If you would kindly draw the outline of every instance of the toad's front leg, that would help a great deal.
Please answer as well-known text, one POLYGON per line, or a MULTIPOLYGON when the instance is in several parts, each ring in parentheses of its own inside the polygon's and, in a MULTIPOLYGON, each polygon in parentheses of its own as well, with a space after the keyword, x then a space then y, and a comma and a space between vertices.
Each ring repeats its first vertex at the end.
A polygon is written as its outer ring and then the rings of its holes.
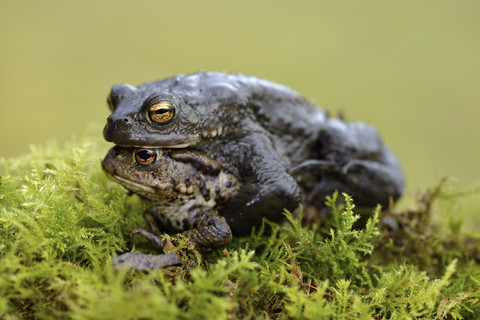
POLYGON ((263 132, 244 137, 240 142, 230 144, 230 156, 236 158, 238 175, 242 185, 239 190, 228 202, 220 214, 225 217, 235 235, 249 235, 253 227, 260 226, 263 218, 272 221, 280 221, 283 217, 282 212, 286 209, 293 212, 301 201, 301 194, 299 186, 294 177, 289 174, 287 167, 286 159, 279 154, 267 133, 263 132))
POLYGON ((181 233, 194 242, 197 248, 201 250, 206 250, 224 246, 231 242, 232 237, 232 233, 230 228, 224 217, 218 215, 215 210, 210 210, 201 212, 194 215, 192 228, 181 233))
POLYGON ((198 250, 205 251, 227 245, 232 240, 232 232, 224 217, 219 216, 216 209, 209 209, 201 207, 193 209, 181 210, 180 216, 184 218, 178 219, 179 213, 173 214, 171 217, 163 211, 161 207, 155 207, 150 210, 151 214, 146 212, 145 217, 150 226, 151 232, 144 229, 136 229, 131 232, 144 235, 158 250, 166 252, 172 249, 172 245, 162 239, 163 234, 158 227, 152 215, 157 217, 170 229, 174 229, 178 231, 182 231, 181 234, 190 239, 195 245, 198 250))

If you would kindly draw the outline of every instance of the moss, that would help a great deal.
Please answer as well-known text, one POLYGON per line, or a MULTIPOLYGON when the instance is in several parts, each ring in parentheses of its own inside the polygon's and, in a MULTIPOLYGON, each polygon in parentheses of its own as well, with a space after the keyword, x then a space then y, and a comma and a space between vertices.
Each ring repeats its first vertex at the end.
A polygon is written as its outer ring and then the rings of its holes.
POLYGON ((151 318, 174 319, 289 319, 474 319, 480 312, 480 295, 479 238, 462 230, 459 223, 440 219, 443 224, 433 224, 431 217, 436 211, 434 203, 445 195, 441 185, 421 196, 417 208, 398 213, 376 209, 367 222, 359 222, 360 216, 350 197, 336 194, 326 200, 333 210, 330 219, 320 226, 304 229, 299 219, 286 212, 289 223, 281 225, 265 222, 269 227, 258 230, 249 237, 237 238, 227 247, 201 255, 193 251, 187 241, 180 239, 180 251, 186 263, 181 266, 152 271, 116 270, 112 267, 111 258, 134 247, 145 252, 154 250, 140 237, 128 238, 129 230, 145 225, 142 215, 147 205, 136 196, 128 196, 122 187, 108 180, 98 164, 103 152, 93 142, 83 141, 60 148, 54 144, 32 149, 31 154, 15 159, 1 160, 0 199, 0 319, 130 319, 151 318), (337 198, 343 198, 343 205, 337 205, 337 198))

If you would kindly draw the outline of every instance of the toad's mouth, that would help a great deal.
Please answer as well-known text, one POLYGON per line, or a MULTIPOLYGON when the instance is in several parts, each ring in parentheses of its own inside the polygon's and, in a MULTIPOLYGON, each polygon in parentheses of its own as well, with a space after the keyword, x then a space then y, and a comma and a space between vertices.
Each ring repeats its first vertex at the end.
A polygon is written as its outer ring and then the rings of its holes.
POLYGON ((124 128, 116 123, 109 121, 104 129, 104 136, 107 141, 112 142, 119 146, 128 147, 157 148, 185 148, 197 145, 202 142, 202 138, 200 134, 194 133, 190 134, 170 133, 160 133, 153 131, 140 128, 124 128))
POLYGON ((121 177, 117 175, 113 174, 108 174, 111 179, 116 181, 123 185, 124 187, 133 192, 140 194, 146 194, 144 193, 150 194, 154 194, 156 191, 156 189, 152 187, 146 186, 121 177))
POLYGON ((150 149, 159 148, 173 148, 177 149, 182 148, 186 148, 197 145, 201 140, 200 135, 195 135, 187 137, 177 137, 173 138, 163 137, 161 139, 157 137, 145 139, 144 137, 135 135, 131 135, 128 139, 115 141, 109 140, 115 143, 119 146, 124 147, 146 148, 150 149))
POLYGON ((213 139, 217 139, 221 136, 226 134, 228 130, 221 126, 206 127, 198 132, 186 132, 182 133, 174 132, 159 132, 146 128, 133 128, 129 127, 125 128, 125 123, 117 121, 111 121, 110 117, 108 122, 104 129, 104 136, 107 141, 112 142, 119 146, 125 147, 150 148, 180 148, 197 147, 213 139))
POLYGON ((178 149, 183 148, 187 148, 193 144, 194 143, 188 142, 184 143, 170 145, 166 145, 164 146, 158 145, 126 145, 118 144, 118 146, 126 148, 132 148, 130 147, 137 148, 154 149, 159 148, 157 149, 168 148, 173 148, 178 149))
MULTIPOLYGON (((157 139, 155 144, 149 145, 142 144, 132 146, 139 148, 186 148, 199 145, 202 141, 216 138, 222 135, 225 131, 223 127, 219 127, 215 129, 207 129, 203 130, 200 134, 193 134, 186 137, 182 137, 174 138, 169 139, 167 138, 163 140, 157 139)), ((141 141, 145 140, 142 136, 136 141, 141 141)), ((130 147, 133 145, 130 144, 123 147, 130 147)), ((122 146, 121 142, 116 144, 122 146)))
MULTIPOLYGON (((137 135, 132 133, 125 142, 122 140, 117 140, 116 144, 123 147, 150 148, 167 148, 178 149, 198 146, 207 140, 217 138, 226 131, 220 126, 219 128, 210 130, 206 129, 199 134, 194 134, 187 136, 177 136, 173 137, 165 136, 155 136, 147 138, 143 135, 137 135), (149 143, 144 141, 155 141, 149 143)), ((109 141, 114 142, 116 141, 106 139, 109 141)))

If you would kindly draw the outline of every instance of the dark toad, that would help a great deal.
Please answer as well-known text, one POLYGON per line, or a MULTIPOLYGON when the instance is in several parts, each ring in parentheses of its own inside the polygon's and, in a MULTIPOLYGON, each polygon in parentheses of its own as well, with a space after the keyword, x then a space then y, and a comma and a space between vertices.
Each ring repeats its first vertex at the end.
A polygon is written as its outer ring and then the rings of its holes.
POLYGON ((105 139, 121 146, 149 148, 188 148, 197 150, 218 162, 222 168, 240 181, 239 191, 225 204, 222 213, 234 233, 241 235, 248 234, 253 226, 258 225, 263 217, 275 221, 280 219, 283 208, 293 211, 304 198, 307 205, 321 203, 325 195, 337 190, 351 194, 358 206, 388 205, 389 199, 397 199, 402 193, 404 186, 403 172, 397 160, 372 126, 361 122, 350 122, 328 117, 325 111, 287 87, 251 76, 213 72, 200 72, 147 83, 135 87, 127 84, 117 84, 112 88, 108 101, 112 113, 109 117, 104 132, 105 139))

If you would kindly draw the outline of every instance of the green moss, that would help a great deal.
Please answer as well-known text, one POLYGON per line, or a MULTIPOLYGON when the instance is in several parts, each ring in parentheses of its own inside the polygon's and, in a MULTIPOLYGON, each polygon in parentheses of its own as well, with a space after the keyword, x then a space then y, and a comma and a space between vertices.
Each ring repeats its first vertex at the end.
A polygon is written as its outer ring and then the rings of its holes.
POLYGON ((180 251, 190 260, 185 265, 146 272, 113 269, 111 257, 134 247, 147 253, 153 250, 142 237, 128 238, 131 228, 145 225, 142 215, 147 206, 137 196, 128 196, 122 187, 110 181, 100 169, 99 160, 103 155, 97 146, 88 141, 74 143, 62 149, 54 145, 33 149, 28 156, 1 161, 0 198, 0 319, 138 319, 142 318, 183 319, 291 318, 299 319, 474 319, 480 312, 480 269, 479 238, 462 230, 459 223, 440 219, 443 224, 432 224, 431 217, 437 211, 431 204, 444 195, 440 186, 422 196, 417 208, 400 213, 382 212, 379 207, 366 222, 361 222, 351 198, 335 194, 326 201, 333 209, 328 222, 310 229, 303 228, 299 219, 285 212, 289 224, 280 225, 267 222, 268 227, 253 233, 250 237, 236 238, 227 248, 215 250, 207 254, 191 253, 187 242, 180 251), (336 205, 338 198, 343 198, 343 205, 336 205))

